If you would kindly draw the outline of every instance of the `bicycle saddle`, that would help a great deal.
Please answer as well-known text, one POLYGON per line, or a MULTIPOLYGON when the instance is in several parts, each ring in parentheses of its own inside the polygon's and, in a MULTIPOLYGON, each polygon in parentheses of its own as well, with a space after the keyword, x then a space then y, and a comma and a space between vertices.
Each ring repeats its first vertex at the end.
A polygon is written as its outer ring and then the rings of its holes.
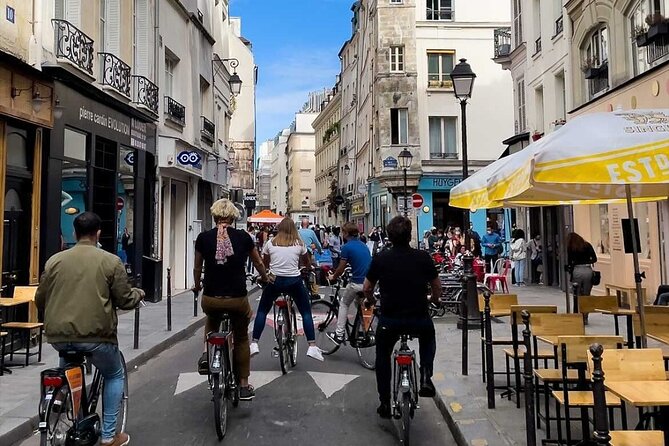
POLYGON ((59 357, 65 359, 66 363, 71 364, 79 364, 83 363, 86 357, 92 357, 92 352, 72 351, 59 351, 59 357))

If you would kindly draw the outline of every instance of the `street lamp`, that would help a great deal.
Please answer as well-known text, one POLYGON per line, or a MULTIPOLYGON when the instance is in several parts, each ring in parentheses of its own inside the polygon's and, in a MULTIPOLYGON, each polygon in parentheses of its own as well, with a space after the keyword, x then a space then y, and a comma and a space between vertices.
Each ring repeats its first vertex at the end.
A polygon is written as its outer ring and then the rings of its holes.
POLYGON ((410 151, 405 147, 398 156, 399 167, 403 170, 403 185, 404 203, 403 208, 405 218, 408 214, 407 209, 407 171, 410 167, 412 162, 413 157, 410 151))
MULTIPOLYGON (((228 81, 232 95, 236 96, 240 94, 242 85, 242 81, 239 75, 237 74, 236 69, 239 65, 239 60, 235 58, 220 58, 218 55, 214 54, 214 58, 212 61, 212 72, 213 70, 213 65, 215 62, 221 64, 225 62, 228 62, 233 70, 233 72, 228 81)), ((213 78, 215 79, 215 72, 213 78)))
POLYGON ((351 169, 350 168, 348 164, 346 164, 343 169, 344 169, 344 173, 347 177, 349 174, 351 169))

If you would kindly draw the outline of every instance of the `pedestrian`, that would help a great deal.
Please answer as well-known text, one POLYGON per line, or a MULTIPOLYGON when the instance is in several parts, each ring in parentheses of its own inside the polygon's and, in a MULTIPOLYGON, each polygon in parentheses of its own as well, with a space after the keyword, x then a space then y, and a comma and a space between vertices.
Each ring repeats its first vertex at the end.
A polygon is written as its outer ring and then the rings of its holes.
POLYGON ((255 397, 255 391, 248 381, 250 374, 250 358, 248 328, 252 315, 252 311, 248 300, 245 265, 249 259, 258 271, 263 282, 268 280, 265 269, 250 232, 236 229, 232 226, 239 217, 239 211, 229 199, 219 199, 211 206, 210 211, 216 227, 198 235, 195 245, 194 270, 194 282, 193 291, 198 292, 203 289, 201 305, 206 317, 204 335, 204 351, 198 362, 198 372, 205 375, 209 373, 209 359, 207 355, 207 337, 209 333, 219 332, 223 314, 227 312, 230 316, 235 348, 233 355, 234 368, 240 387, 240 399, 249 401, 255 397), (205 273, 202 281, 203 264, 205 273))
MULTIPOLYGON (((122 446, 129 444, 130 438, 126 432, 115 432, 125 381, 124 370, 118 345, 117 332, 118 327, 117 309, 132 310, 145 296, 144 290, 131 287, 125 268, 119 257, 96 247, 101 234, 101 218, 93 212, 84 212, 74 219, 74 230, 77 242, 73 248, 58 253, 48 259, 34 298, 37 309, 44 312, 44 320, 48 342, 58 351, 73 351, 86 353, 104 379, 102 429, 101 442, 103 446, 122 446)), ((65 367, 65 359, 61 358, 59 367, 65 367)))
POLYGON ((515 286, 524 286, 525 284, 524 279, 525 267, 527 255, 527 244, 525 240, 525 232, 521 229, 516 229, 514 232, 513 239, 510 246, 511 254, 511 259, 514 264, 514 270, 515 286))
POLYGON ((252 341, 250 347, 251 356, 256 356, 259 352, 258 342, 266 324, 266 317, 273 303, 281 293, 287 293, 294 301, 302 317, 303 329, 309 345, 306 355, 316 360, 323 361, 322 353, 315 343, 315 334, 310 303, 310 297, 301 275, 300 264, 309 267, 310 261, 305 244, 291 219, 287 217, 278 224, 276 236, 265 244, 262 252, 264 263, 270 266, 270 282, 263 291, 257 311, 254 324, 252 341))
POLYGON ((421 246, 423 250, 430 252, 430 243, 429 239, 431 235, 431 232, 429 231, 425 231, 422 242, 421 246))
MULTIPOLYGON (((255 241, 256 237, 256 228, 251 224, 250 223, 247 227, 247 232, 251 238, 252 241, 255 241)), ((251 257, 248 257, 247 261, 246 270, 247 274, 251 274, 253 271, 253 265, 251 257)))
POLYGON ((433 226, 431 229, 431 233, 428 239, 428 250, 431 254, 437 250, 437 245, 438 241, 439 241, 437 228, 433 226))
POLYGON ((500 251, 502 247, 502 239, 495 231, 494 233, 491 225, 486 228, 486 233, 481 238, 481 244, 484 256, 484 260, 486 264, 486 273, 490 273, 494 267, 495 263, 498 259, 500 251))
POLYGON ((332 252, 333 268, 336 270, 339 265, 341 254, 342 245, 341 240, 339 227, 333 227, 329 239, 330 251, 332 252))
MULTIPOLYGON (((310 225, 308 217, 301 220, 301 227, 298 232, 300 237, 307 248, 310 257, 313 257, 313 252, 311 246, 314 245, 319 252, 322 251, 322 246, 315 233, 313 229, 312 230, 313 225, 310 225)), ((314 260, 311 258, 309 264, 314 260)))
POLYGON ((567 251, 568 267, 571 277, 571 283, 577 283, 579 287, 580 295, 590 295, 593 286, 592 282, 593 270, 592 265, 598 261, 596 254, 591 244, 583 239, 579 234, 573 232, 567 235, 567 251))
POLYGON ((540 234, 536 234, 533 238, 529 243, 530 256, 531 276, 532 283, 542 283, 541 274, 539 266, 542 265, 542 251, 541 238, 540 234))

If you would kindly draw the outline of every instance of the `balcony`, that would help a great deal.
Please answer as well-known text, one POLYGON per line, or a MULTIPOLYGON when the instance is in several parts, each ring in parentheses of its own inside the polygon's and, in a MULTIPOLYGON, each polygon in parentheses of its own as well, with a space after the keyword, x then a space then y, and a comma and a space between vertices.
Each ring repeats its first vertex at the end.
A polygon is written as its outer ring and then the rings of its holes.
POLYGON ((538 37, 535 41, 534 53, 533 56, 535 56, 541 53, 542 49, 542 44, 541 37, 538 37))
POLYGON ((457 153, 445 152, 441 152, 439 153, 430 153, 430 159, 433 160, 449 160, 458 159, 458 155, 457 153))
POLYGON ((70 63, 91 76, 93 76, 93 63, 94 51, 93 47, 94 41, 80 30, 66 20, 52 19, 55 34, 54 39, 54 50, 57 61, 70 63))
POLYGON ((99 81, 104 87, 108 87, 129 98, 131 95, 131 67, 116 56, 110 53, 99 52, 101 68, 100 79, 99 81))
POLYGON ((646 46, 646 55, 647 61, 649 65, 653 66, 657 65, 659 61, 667 60, 667 56, 669 55, 669 35, 664 35, 659 39, 655 40, 646 46))
POLYGON ((563 16, 561 15, 555 22, 555 31, 554 38, 562 34, 563 30, 563 16))
POLYGON ((153 113, 158 115, 158 111, 159 91, 158 86, 153 83, 146 77, 137 75, 132 75, 133 83, 133 102, 147 109, 153 113))
POLYGON ((498 28, 494 30, 494 59, 504 58, 510 55, 511 51, 511 27, 506 27, 504 28, 498 28))
POLYGON ((167 119, 181 126, 185 126, 185 106, 184 106, 169 96, 164 97, 165 102, 164 107, 165 107, 164 112, 166 119, 167 119))
POLYGON ((201 116, 201 138, 210 145, 214 143, 215 137, 215 124, 204 116, 201 116))

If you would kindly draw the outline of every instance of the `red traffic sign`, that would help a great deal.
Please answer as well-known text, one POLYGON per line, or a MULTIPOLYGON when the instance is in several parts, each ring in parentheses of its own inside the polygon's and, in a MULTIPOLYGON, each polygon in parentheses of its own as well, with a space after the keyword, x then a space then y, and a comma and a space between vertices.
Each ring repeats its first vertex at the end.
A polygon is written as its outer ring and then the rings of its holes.
POLYGON ((412 194, 412 204, 413 208, 419 208, 423 206, 424 200, 421 194, 415 193, 416 194, 412 194))
POLYGON ((119 197, 117 197, 116 203, 116 207, 117 211, 121 211, 124 207, 125 202, 124 202, 123 198, 119 197))

